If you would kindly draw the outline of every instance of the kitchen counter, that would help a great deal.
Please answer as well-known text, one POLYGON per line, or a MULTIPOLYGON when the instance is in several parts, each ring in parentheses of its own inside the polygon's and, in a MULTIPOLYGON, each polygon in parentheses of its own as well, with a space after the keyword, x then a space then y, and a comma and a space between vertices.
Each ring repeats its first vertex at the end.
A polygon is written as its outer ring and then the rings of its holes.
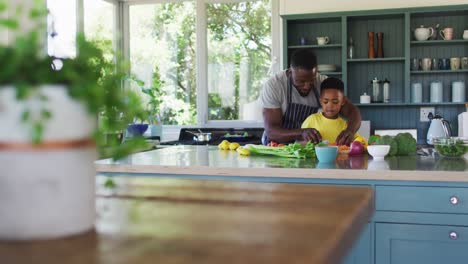
POLYGON ((468 182, 468 172, 467 160, 462 158, 452 159, 438 157, 437 155, 421 156, 387 157, 384 161, 375 161, 367 155, 344 157, 338 157, 335 164, 323 164, 311 159, 306 160, 263 156, 241 156, 234 151, 223 151, 214 146, 174 146, 146 152, 134 154, 116 162, 110 159, 96 161, 97 172, 104 174, 130 173, 143 174, 216 176, 229 177, 233 176, 248 177, 271 177, 294 178, 329 179, 368 180, 423 181, 468 182))
POLYGON ((137 178, 119 177, 116 181, 116 188, 110 191, 98 183, 97 215, 96 230, 84 234, 56 240, 12 243, 0 241, 0 260, 1 264, 42 263, 93 263, 97 264, 118 263, 270 263, 304 263, 329 264, 340 263, 371 217, 374 207, 373 190, 369 187, 322 186, 220 181, 208 181, 162 178, 137 178))

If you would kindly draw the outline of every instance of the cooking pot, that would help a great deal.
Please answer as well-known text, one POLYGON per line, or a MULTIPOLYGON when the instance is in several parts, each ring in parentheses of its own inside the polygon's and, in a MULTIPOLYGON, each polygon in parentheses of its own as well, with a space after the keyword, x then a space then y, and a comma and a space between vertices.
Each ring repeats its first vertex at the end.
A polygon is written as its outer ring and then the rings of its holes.
POLYGON ((213 133, 205 132, 200 132, 198 133, 190 131, 186 131, 194 135, 193 140, 197 142, 209 142, 211 140, 212 134, 213 133))

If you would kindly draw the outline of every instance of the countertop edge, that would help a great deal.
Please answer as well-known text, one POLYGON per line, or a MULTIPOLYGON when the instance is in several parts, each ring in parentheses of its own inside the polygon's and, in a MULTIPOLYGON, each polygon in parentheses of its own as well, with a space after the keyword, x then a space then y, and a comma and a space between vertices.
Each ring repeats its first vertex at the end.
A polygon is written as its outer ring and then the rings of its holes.
POLYGON ((350 180, 376 180, 399 181, 419 181, 468 182, 468 173, 465 171, 425 171, 415 170, 411 171, 407 170, 364 170, 323 169, 280 168, 224 168, 201 166, 176 166, 144 165, 104 164, 96 163, 95 168, 98 173, 127 173, 160 174, 195 175, 232 177, 266 177, 289 178, 331 179, 350 180))

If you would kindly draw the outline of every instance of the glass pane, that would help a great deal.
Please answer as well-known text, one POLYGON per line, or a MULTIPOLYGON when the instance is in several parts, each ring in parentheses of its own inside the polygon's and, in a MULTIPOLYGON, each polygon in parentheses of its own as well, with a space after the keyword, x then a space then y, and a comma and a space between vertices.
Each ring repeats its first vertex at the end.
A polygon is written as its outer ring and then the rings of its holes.
POLYGON ((259 1, 249 1, 237 3, 221 3, 207 4, 207 30, 208 52, 208 108, 210 120, 248 120, 257 115, 253 111, 258 110, 256 101, 271 64, 271 4, 269 0, 261 0, 259 1))
MULTIPOLYGON (((168 3, 130 6, 130 51, 131 71, 137 78, 145 83, 141 94, 145 100, 153 118, 158 119, 164 124, 175 124, 180 125, 195 124, 196 120, 196 28, 195 22, 196 14, 195 2, 190 1, 181 3, 168 3)), ((143 87, 137 87, 133 81, 133 89, 140 89, 143 87)))
POLYGON ((101 49, 103 50, 107 59, 113 59, 114 50, 115 50, 114 42, 115 22, 116 16, 115 8, 114 4, 108 2, 103 0, 84 0, 84 29, 85 35, 88 40, 96 41, 101 49))
POLYGON ((48 24, 48 54, 52 56, 64 58, 76 56, 76 48, 75 43, 77 27, 76 26, 76 0, 70 0, 66 1, 60 0, 47 0, 47 7, 49 11, 48 24))

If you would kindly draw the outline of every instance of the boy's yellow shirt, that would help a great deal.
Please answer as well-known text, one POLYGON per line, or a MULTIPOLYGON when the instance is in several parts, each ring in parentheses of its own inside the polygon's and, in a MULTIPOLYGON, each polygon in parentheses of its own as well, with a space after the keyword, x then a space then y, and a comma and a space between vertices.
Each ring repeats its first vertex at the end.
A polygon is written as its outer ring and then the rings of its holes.
MULTIPOLYGON (((335 143, 338 136, 343 130, 347 128, 347 123, 343 118, 339 117, 335 119, 329 119, 323 116, 322 112, 321 112, 310 115, 303 123, 301 128, 313 128, 317 129, 320 133, 322 140, 328 140, 329 143, 335 143)), ((354 137, 355 140, 359 135, 357 132, 354 137)))

